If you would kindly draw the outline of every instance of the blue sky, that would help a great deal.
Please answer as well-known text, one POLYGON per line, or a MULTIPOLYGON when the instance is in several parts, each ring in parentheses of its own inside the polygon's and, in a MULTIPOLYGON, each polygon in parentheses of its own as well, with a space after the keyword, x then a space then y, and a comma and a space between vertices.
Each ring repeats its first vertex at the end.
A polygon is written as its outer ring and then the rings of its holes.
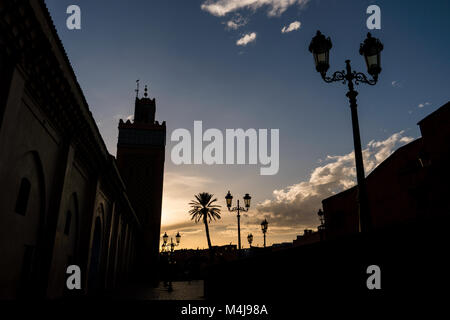
MULTIPOLYGON (((187 203, 194 193, 208 191, 217 194, 221 203, 229 188, 238 199, 248 192, 253 196, 253 209, 243 220, 243 231, 259 235, 258 220, 269 217, 269 242, 292 241, 304 228, 317 226, 316 212, 320 205, 319 198, 349 186, 353 180, 352 162, 347 159, 353 148, 350 113, 345 88, 341 83, 325 84, 315 70, 311 54, 307 49, 312 37, 318 29, 331 38, 334 44, 330 54, 330 71, 343 70, 345 59, 351 59, 353 69, 366 72, 364 62, 358 50, 368 31, 366 25, 366 8, 373 3, 381 7, 381 29, 371 32, 385 44, 382 54, 382 71, 377 86, 357 86, 361 133, 364 146, 376 140, 366 151, 369 169, 400 145, 420 136, 417 122, 449 100, 448 96, 450 63, 449 59, 450 3, 446 1, 340 1, 335 0, 283 1, 289 4, 273 17, 270 12, 281 0, 210 1, 202 0, 135 0, 129 1, 77 0, 45 0, 91 109, 110 152, 115 155, 118 119, 133 114, 136 78, 149 86, 150 96, 157 98, 157 119, 168 121, 165 190, 163 204, 163 231, 183 230, 185 247, 207 246, 202 227, 188 221, 187 203), (169 154, 174 144, 170 140, 170 133, 179 127, 193 130, 193 120, 203 120, 203 128, 263 128, 280 130, 280 170, 276 176, 259 176, 259 165, 173 165, 169 154), (81 30, 68 30, 66 26, 66 7, 76 3, 81 9, 81 30), (244 46, 237 46, 238 39, 250 33, 256 33, 256 40, 244 46), (282 34, 281 29, 295 21, 301 22, 300 29, 282 34), (226 22, 238 19, 247 23, 236 30, 228 28, 226 22), (207 6, 216 4, 226 15, 219 16, 207 6), (266 3, 259 7, 242 7, 242 3, 266 3)), ((212 227, 213 244, 236 243, 234 214, 223 211, 224 218, 212 227)), ((255 236, 255 244, 263 241, 255 236)))

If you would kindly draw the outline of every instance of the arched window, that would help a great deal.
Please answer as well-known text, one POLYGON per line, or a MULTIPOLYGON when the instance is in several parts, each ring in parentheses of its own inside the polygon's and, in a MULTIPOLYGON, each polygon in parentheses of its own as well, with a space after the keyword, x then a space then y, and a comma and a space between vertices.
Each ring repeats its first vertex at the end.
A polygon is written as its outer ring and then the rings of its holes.
POLYGON ((30 194, 31 186, 31 185, 30 181, 26 178, 22 178, 16 202, 15 211, 15 212, 24 216, 26 215, 27 208, 30 194))
POLYGON ((69 209, 66 214, 66 218, 64 230, 64 234, 69 235, 70 231, 70 230, 72 215, 71 211, 69 209))

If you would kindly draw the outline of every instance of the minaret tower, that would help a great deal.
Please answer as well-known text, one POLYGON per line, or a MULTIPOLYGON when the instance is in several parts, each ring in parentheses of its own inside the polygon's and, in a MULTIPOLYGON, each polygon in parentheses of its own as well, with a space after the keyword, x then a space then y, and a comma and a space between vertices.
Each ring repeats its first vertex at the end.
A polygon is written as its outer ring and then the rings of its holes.
POLYGON ((151 276, 150 279, 155 279, 157 272, 157 266, 159 254, 159 247, 163 185, 163 177, 165 157, 166 133, 166 125, 165 121, 160 124, 155 118, 156 105, 155 100, 148 97, 148 89, 145 85, 144 98, 139 98, 138 88, 135 101, 134 122, 119 120, 119 135, 117 149, 117 163, 127 189, 127 194, 142 226, 142 241, 141 246, 138 250, 138 264, 144 268, 142 271, 151 276))

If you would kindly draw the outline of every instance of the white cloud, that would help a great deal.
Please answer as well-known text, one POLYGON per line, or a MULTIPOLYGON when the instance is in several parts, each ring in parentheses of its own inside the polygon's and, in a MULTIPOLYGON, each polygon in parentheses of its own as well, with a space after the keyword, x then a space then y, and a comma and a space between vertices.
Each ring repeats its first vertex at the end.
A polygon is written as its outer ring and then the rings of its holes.
POLYGON ((395 80, 391 82, 392 87, 402 87, 402 83, 401 85, 400 81, 395 80))
POLYGON ((202 10, 206 11, 215 16, 221 17, 225 16, 230 13, 238 11, 242 9, 247 9, 256 10, 267 5, 268 9, 268 16, 278 16, 285 12, 290 6, 297 5, 302 6, 306 4, 309 0, 206 0, 202 3, 201 8, 202 10))
POLYGON ((431 104, 430 102, 426 102, 424 103, 420 103, 418 106, 418 108, 422 108, 431 104))
POLYGON ((256 39, 256 34, 255 32, 251 32, 253 33, 245 34, 244 36, 237 40, 236 45, 241 46, 245 46, 249 43, 254 42, 256 39))
POLYGON ((232 18, 232 19, 226 22, 226 24, 228 29, 236 30, 244 26, 248 23, 248 20, 238 13, 232 18))
MULTIPOLYGON (((328 197, 356 185, 356 173, 354 159, 354 152, 343 155, 328 155, 325 160, 326 164, 316 167, 312 172, 309 180, 300 182, 280 190, 273 190, 274 199, 266 200, 258 205, 256 216, 261 217, 261 213, 268 218, 274 223, 281 226, 291 226, 314 227, 318 225, 317 211, 321 206, 321 201, 328 197)), ((363 155, 366 172, 370 172, 390 155, 400 146, 410 142, 414 139, 413 138, 405 136, 403 130, 382 141, 370 141, 363 151, 363 155)))
POLYGON ((301 23, 300 21, 295 21, 291 23, 290 22, 289 26, 284 26, 281 31, 283 33, 287 33, 300 29, 301 23))
POLYGON ((117 120, 123 119, 125 121, 130 120, 131 122, 134 118, 134 115, 133 114, 129 115, 117 114, 113 116, 114 120, 119 121, 117 120))
POLYGON ((230 29, 236 30, 237 29, 240 27, 239 24, 238 24, 235 22, 231 20, 227 22, 227 27, 230 29))

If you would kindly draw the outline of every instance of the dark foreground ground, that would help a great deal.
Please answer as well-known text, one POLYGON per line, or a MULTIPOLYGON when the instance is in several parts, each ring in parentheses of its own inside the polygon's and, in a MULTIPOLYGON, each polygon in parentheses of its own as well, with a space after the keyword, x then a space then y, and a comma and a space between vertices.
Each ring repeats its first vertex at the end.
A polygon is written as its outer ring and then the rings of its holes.
POLYGON ((193 280, 191 281, 174 281, 172 284, 172 291, 162 282, 156 287, 141 285, 142 286, 136 284, 128 287, 122 288, 120 291, 109 294, 112 299, 129 300, 204 300, 204 280, 193 280))
POLYGON ((446 215, 439 221, 418 221, 414 223, 377 231, 370 234, 356 234, 326 241, 243 259, 211 267, 205 279, 205 297, 210 300, 219 301, 232 297, 239 299, 251 297, 257 301, 299 300, 303 297, 319 297, 325 300, 348 296, 370 298, 385 296, 396 297, 413 296, 419 298, 431 297, 447 290, 449 281, 448 273, 450 269, 449 257, 449 219, 446 215), (367 286, 368 273, 367 268, 372 265, 378 265, 381 271, 381 290, 369 290, 367 286))

